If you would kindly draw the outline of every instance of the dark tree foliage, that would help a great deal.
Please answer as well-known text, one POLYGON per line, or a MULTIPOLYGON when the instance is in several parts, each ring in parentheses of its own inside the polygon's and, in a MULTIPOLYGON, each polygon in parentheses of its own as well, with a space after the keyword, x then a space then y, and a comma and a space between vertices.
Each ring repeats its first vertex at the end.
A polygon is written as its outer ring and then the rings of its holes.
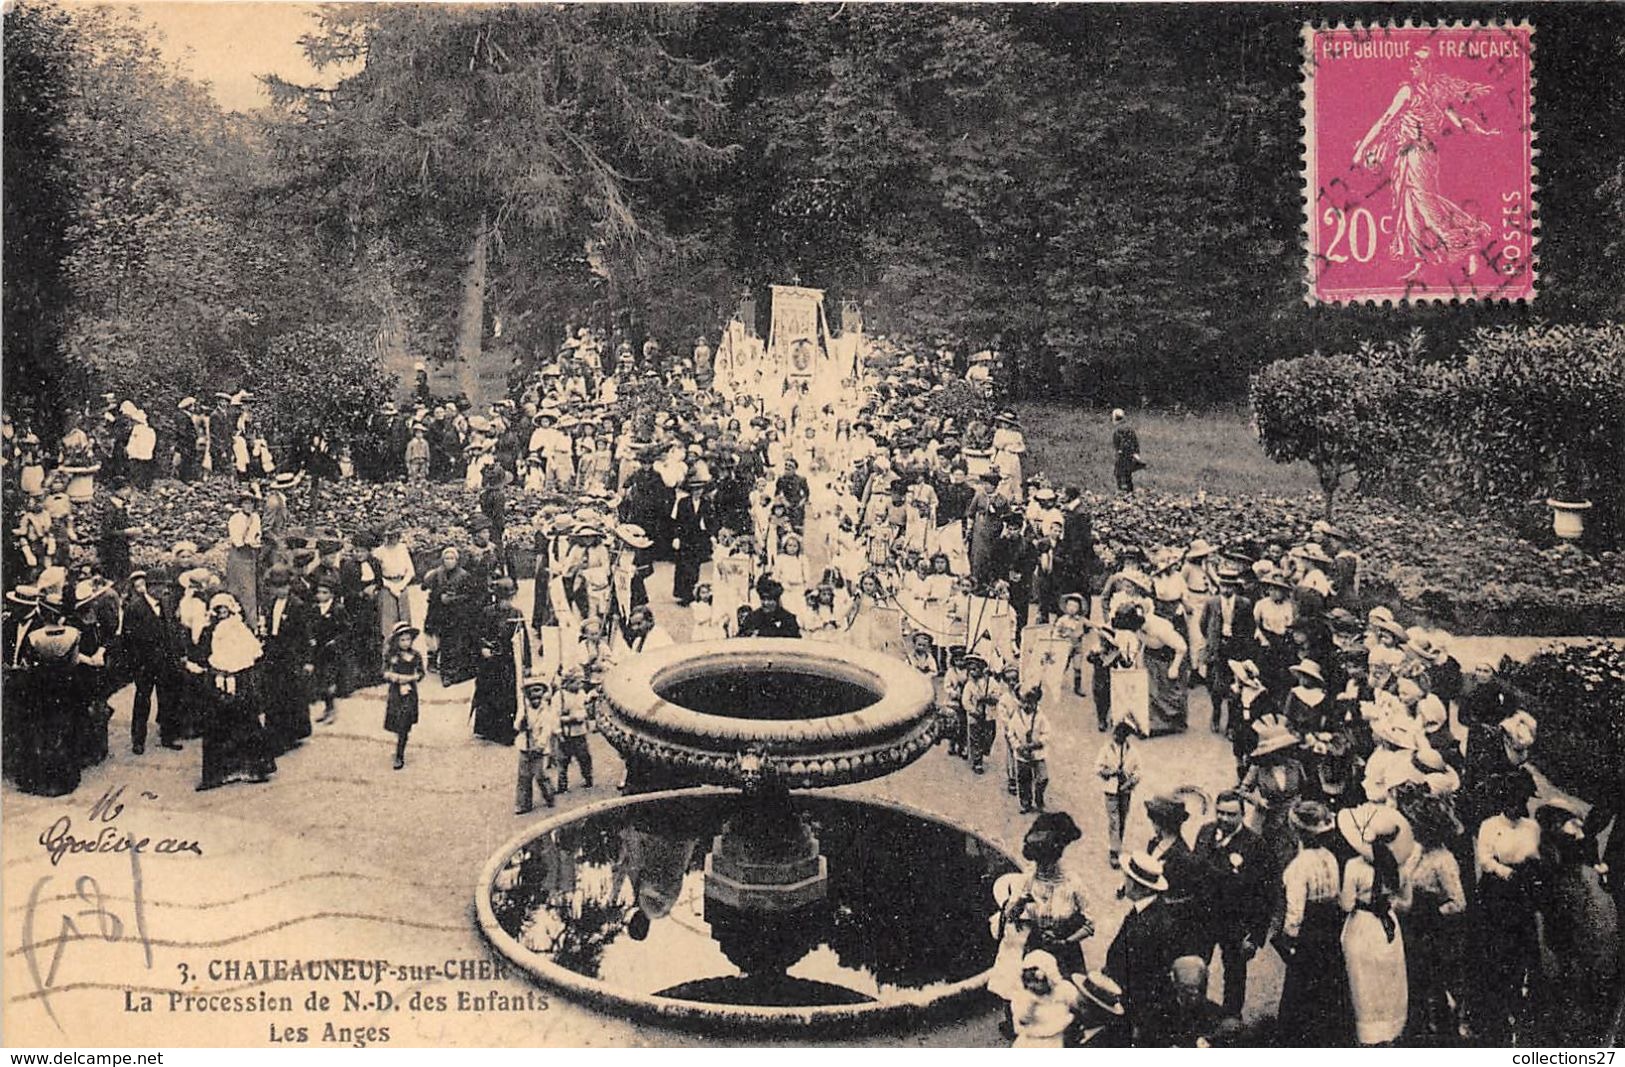
POLYGON ((1304 304, 1301 271, 1300 30, 1306 20, 1390 19, 1392 9, 1304 5, 847 7, 708 7, 701 11, 694 52, 728 74, 728 130, 745 148, 738 160, 681 201, 680 213, 732 275, 758 285, 792 277, 864 300, 877 327, 928 341, 951 337, 963 348, 1002 346, 1016 369, 1015 387, 1109 402, 1190 401, 1239 396, 1249 372, 1272 359, 1404 338, 1418 326, 1445 352, 1483 326, 1592 321, 1617 312, 1625 286, 1624 98, 1595 90, 1621 73, 1625 10, 1609 5, 1451 7, 1441 18, 1528 18, 1535 22, 1541 225, 1541 295, 1537 304, 1324 309, 1304 304))
POLYGON ((432 341, 444 344, 472 256, 485 255, 490 267, 491 309, 515 325, 548 310, 560 291, 579 305, 603 301, 606 291, 648 269, 648 256, 671 250, 644 188, 658 172, 684 176, 726 159, 725 146, 707 139, 720 120, 720 80, 714 70, 681 57, 693 17, 683 9, 625 5, 530 6, 336 5, 322 9, 305 44, 311 59, 355 66, 330 89, 297 86, 268 77, 274 96, 292 116, 275 130, 291 193, 304 193, 318 228, 341 256, 380 236, 410 254, 415 292, 436 309, 428 315, 432 341))
POLYGON ((32 4, 18 4, 4 17, 4 223, 4 353, 8 407, 50 424, 75 396, 78 386, 61 359, 61 339, 69 294, 64 267, 76 196, 74 172, 65 163, 64 138, 68 107, 69 67, 74 46, 72 23, 61 11, 32 4))

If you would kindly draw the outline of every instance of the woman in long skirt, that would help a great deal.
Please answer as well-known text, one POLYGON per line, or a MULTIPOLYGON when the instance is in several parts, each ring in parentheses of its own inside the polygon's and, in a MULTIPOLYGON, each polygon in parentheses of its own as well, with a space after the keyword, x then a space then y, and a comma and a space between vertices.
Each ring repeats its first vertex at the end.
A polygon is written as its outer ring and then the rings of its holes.
POLYGON ((225 567, 225 589, 234 597, 244 617, 258 619, 257 596, 258 566, 262 543, 262 530, 258 499, 252 491, 239 492, 238 507, 228 522, 228 531, 231 545, 225 567))
POLYGON ((389 632, 380 630, 377 603, 381 587, 378 568, 370 553, 381 545, 381 537, 370 531, 362 531, 354 537, 354 550, 341 566, 341 590, 348 627, 344 674, 340 682, 340 696, 377 684, 381 681, 383 644, 389 632))
POLYGON ((74 655, 81 634, 71 626, 36 627, 25 640, 21 667, 7 672, 6 701, 8 732, 6 739, 8 771, 21 791, 42 796, 64 796, 77 789, 82 778, 76 743, 77 726, 90 712, 74 655))
POLYGON ((1187 653, 1187 643, 1174 623, 1158 615, 1145 616, 1139 632, 1143 645, 1142 657, 1147 674, 1150 709, 1150 736, 1156 736, 1182 732, 1186 729, 1189 667, 1187 653))
POLYGON ((1434 1036, 1450 1037, 1458 1031, 1451 1003, 1460 1004, 1462 999, 1458 965, 1458 943, 1466 932, 1461 925, 1466 902, 1459 863, 1452 849, 1463 830, 1446 799, 1428 796, 1404 806, 1419 846, 1401 871, 1409 994, 1408 1025, 1413 1036, 1425 1040, 1434 1036))
POLYGON ((1476 991, 1472 1001, 1475 1037, 1487 1044, 1508 1045, 1527 1025, 1524 991, 1539 965, 1536 886, 1540 869, 1540 826, 1527 812, 1528 801, 1535 795, 1535 786, 1528 772, 1520 769, 1507 775, 1497 785, 1501 812, 1483 821, 1476 838, 1476 855, 1479 877, 1473 927, 1475 933, 1476 991))
POLYGON ((478 590, 472 573, 465 567, 458 549, 449 546, 443 551, 441 564, 426 575, 423 584, 428 593, 428 605, 423 630, 430 640, 431 669, 438 669, 443 685, 449 686, 467 680, 473 673, 474 643, 471 632, 479 617, 478 590))
POLYGON ((379 634, 390 635, 400 623, 412 623, 407 589, 417 575, 410 551, 403 542, 399 525, 385 528, 382 545, 373 550, 372 557, 377 567, 379 587, 377 593, 377 623, 379 634))
POLYGON ((518 679, 530 671, 532 661, 531 646, 524 616, 512 603, 515 587, 511 579, 501 578, 492 586, 498 602, 485 609, 479 630, 478 653, 471 717, 474 735, 506 746, 513 744, 519 696, 518 679))
MULTIPOLYGON (((1398 845, 1403 817, 1396 812, 1384 811, 1374 817, 1364 830, 1364 843, 1370 854, 1353 856, 1345 867, 1339 904, 1347 916, 1340 939, 1347 970, 1357 1042, 1364 1046, 1392 1043, 1404 1032, 1408 1011, 1408 995, 1405 944, 1392 903, 1400 888, 1398 845)), ((1405 849, 1414 849, 1414 840, 1406 840, 1405 849)))
POLYGON ((233 782, 266 782, 275 770, 275 761, 259 714, 256 668, 263 655, 263 646, 244 621, 240 605, 228 592, 213 596, 208 607, 213 620, 207 634, 209 691, 203 738, 202 772, 198 790, 206 790, 233 782))
POLYGON ((1330 812, 1317 801, 1298 801, 1288 819, 1298 839, 1298 852, 1282 873, 1286 907, 1276 945, 1285 965, 1278 1015, 1278 1044, 1309 1046, 1326 1043, 1327 1035, 1343 1031, 1345 1014, 1343 972, 1340 958, 1339 931, 1342 922, 1337 859, 1324 844, 1334 824, 1330 812))

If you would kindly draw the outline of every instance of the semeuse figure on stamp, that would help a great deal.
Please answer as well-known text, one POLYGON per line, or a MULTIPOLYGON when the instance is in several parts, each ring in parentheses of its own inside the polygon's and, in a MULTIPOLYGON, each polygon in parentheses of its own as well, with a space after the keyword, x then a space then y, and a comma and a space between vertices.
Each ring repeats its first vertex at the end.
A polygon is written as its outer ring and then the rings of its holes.
POLYGON ((1490 92, 1492 87, 1434 71, 1430 48, 1418 48, 1410 69, 1411 80, 1400 86, 1391 103, 1354 149, 1354 164, 1375 171, 1387 162, 1396 213, 1391 252, 1397 257, 1414 261, 1404 279, 1417 278, 1425 264, 1467 259, 1466 275, 1477 274, 1479 245, 1491 236, 1491 225, 1440 193, 1439 141, 1449 127, 1482 136, 1498 136, 1499 130, 1487 128, 1457 109, 1490 92))

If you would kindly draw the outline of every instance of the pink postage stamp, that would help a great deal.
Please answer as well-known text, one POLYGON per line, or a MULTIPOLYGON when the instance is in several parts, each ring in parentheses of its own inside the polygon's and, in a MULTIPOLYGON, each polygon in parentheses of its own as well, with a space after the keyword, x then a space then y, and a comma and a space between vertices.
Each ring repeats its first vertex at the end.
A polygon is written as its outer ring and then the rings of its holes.
POLYGON ((1536 295, 1532 27, 1528 23, 1462 24, 1429 26, 1305 27, 1304 99, 1306 300, 1321 303, 1528 300, 1536 295))

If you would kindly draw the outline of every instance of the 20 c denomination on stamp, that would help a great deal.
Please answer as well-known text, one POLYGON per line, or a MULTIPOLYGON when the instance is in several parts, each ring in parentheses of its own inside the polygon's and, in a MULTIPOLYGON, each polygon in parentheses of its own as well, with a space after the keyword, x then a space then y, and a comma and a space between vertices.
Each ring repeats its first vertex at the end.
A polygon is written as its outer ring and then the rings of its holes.
POLYGON ((1305 265, 1306 300, 1316 303, 1530 300, 1536 295, 1533 27, 1527 23, 1457 24, 1304 28, 1305 265))

